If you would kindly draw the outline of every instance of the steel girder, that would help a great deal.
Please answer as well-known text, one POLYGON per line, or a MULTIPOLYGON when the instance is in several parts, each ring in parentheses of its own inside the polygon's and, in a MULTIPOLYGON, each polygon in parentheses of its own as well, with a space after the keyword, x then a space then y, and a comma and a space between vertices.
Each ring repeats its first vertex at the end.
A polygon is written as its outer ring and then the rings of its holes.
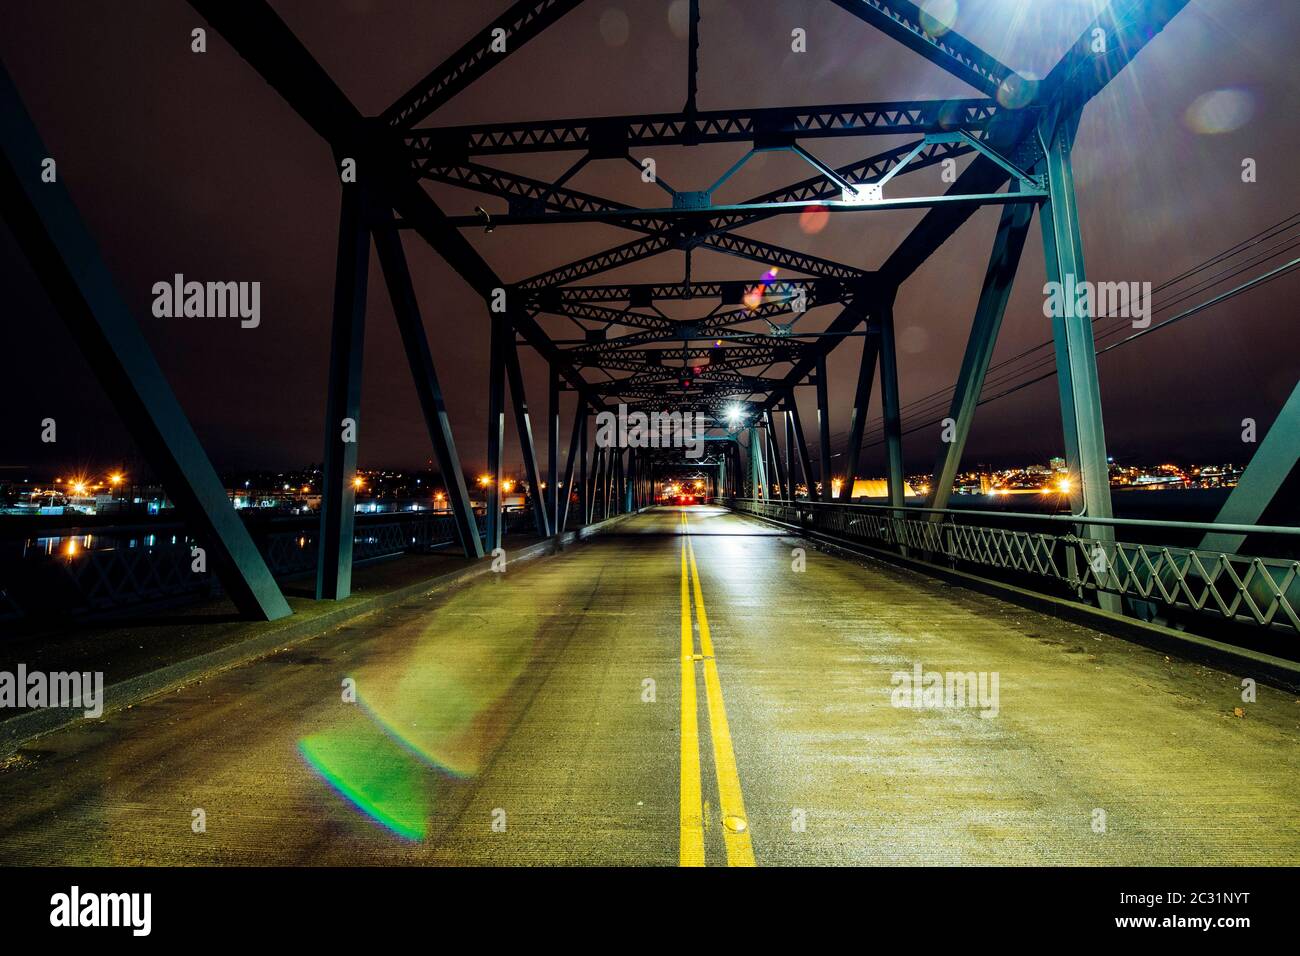
MULTIPOLYGON (((790 361, 798 357, 806 342, 792 340, 774 342, 758 345, 734 345, 709 347, 650 349, 628 349, 594 359, 593 363, 604 369, 667 375, 673 372, 693 372, 703 373, 724 369, 739 369, 790 361), (670 366, 661 364, 667 360, 688 361, 707 358, 710 364, 695 366, 670 366)), ((584 358, 578 357, 579 364, 584 363, 584 358)))
MULTIPOLYGON (((863 339, 863 350, 860 358, 859 371, 850 419, 849 436, 846 456, 845 499, 852 500, 854 487, 859 471, 861 449, 866 423, 870 394, 875 374, 880 345, 879 326, 875 325, 863 339)), ((1007 207, 1019 210, 1027 207, 1007 207)))
POLYGON ((816 394, 819 453, 819 476, 822 486, 822 499, 829 501, 833 495, 833 479, 831 468, 830 428, 827 371, 826 357, 824 353, 817 358, 816 373, 816 394))
MULTIPOLYGON (((713 215, 707 223, 677 224, 629 213, 634 207, 517 174, 469 163, 437 164, 416 158, 412 164, 424 177, 508 199, 511 212, 522 214, 550 210, 588 214, 619 211, 626 216, 612 224, 655 235, 655 239, 637 240, 522 281, 524 288, 546 288, 673 250, 699 247, 816 275, 850 277, 862 274, 861 270, 729 234, 731 230, 769 218, 773 211, 713 215)), ((860 184, 876 183, 891 175, 905 175, 976 150, 968 140, 943 138, 933 142, 924 140, 889 149, 832 171, 841 179, 860 184)), ((751 198, 745 205, 826 202, 840 197, 843 184, 824 173, 751 198)), ((486 223, 476 218, 475 225, 486 223)))
MULTIPOLYGON (((837 200, 725 204, 700 207, 682 206, 578 211, 565 213, 510 213, 492 218, 493 227, 569 223, 592 223, 617 224, 649 218, 670 223, 692 224, 702 220, 706 222, 719 215, 765 217, 819 211, 846 213, 884 212, 918 208, 937 209, 957 206, 975 208, 980 206, 1039 202, 1046 194, 1023 191, 1012 193, 988 191, 979 193, 949 193, 941 196, 909 197, 863 202, 837 200)), ((452 226, 464 228, 483 226, 484 220, 477 215, 449 217, 452 226)), ((740 239, 727 233, 709 240, 706 244, 727 252, 727 238, 740 239)), ((783 249, 786 256, 801 260, 828 262, 783 249)), ((755 240, 744 239, 755 248, 781 249, 755 240)), ((836 263, 841 271, 848 268, 836 263)), ((821 274, 818 270, 801 270, 821 274)), ((769 261, 775 256, 763 257, 769 261)))
POLYGON ((940 100, 810 106, 587 118, 570 120, 485 124, 415 130, 406 135, 406 144, 415 156, 462 160, 475 156, 581 150, 593 159, 625 158, 632 149, 659 146, 691 146, 721 143, 746 142, 759 150, 789 147, 799 140, 870 135, 912 135, 961 129, 981 131, 1001 107, 992 99, 940 100))
POLYGON ((380 224, 373 232, 375 244, 384 274, 420 405, 441 472, 447 485, 447 494, 455 522, 459 541, 467 558, 475 559, 483 557, 482 543, 451 428, 441 387, 439 383, 399 234, 392 224, 391 212, 386 212, 387 224, 380 224))
POLYGON ((548 309, 548 303, 562 306, 603 302, 629 302, 633 305, 649 305, 656 301, 701 300, 720 299, 723 305, 739 303, 747 290, 762 286, 767 296, 787 300, 802 291, 810 300, 832 287, 837 298, 845 294, 849 286, 839 281, 814 278, 777 279, 769 283, 738 281, 697 281, 689 283, 632 283, 559 287, 548 290, 528 290, 524 297, 524 305, 534 305, 541 309, 548 309))
POLYGON ((343 186, 341 204, 324 431, 320 533, 315 596, 319 600, 342 600, 350 596, 355 516, 355 479, 359 437, 364 333, 371 240, 369 225, 373 214, 366 180, 343 186))
POLYGON ((785 396, 785 406, 793 424, 793 433, 801 470, 809 499, 818 501, 819 497, 814 479, 808 448, 797 405, 793 393, 789 391, 785 396))
POLYGON ((762 409, 762 416, 770 452, 780 489, 780 497, 787 499, 791 497, 788 483, 788 471, 782 459, 776 437, 776 431, 770 409, 762 409))
MULTIPOLYGON (((548 454, 547 461, 547 486, 544 498, 552 533, 559 535, 562 531, 562 525, 559 504, 559 491, 560 397, 562 386, 562 379, 553 367, 548 366, 547 375, 548 388, 547 427, 548 454)), ((540 493, 540 489, 535 489, 535 493, 540 493)))
POLYGON ((881 401, 884 419, 887 456, 887 484, 891 505, 902 507, 904 503, 904 471, 899 394, 899 376, 894 333, 893 300, 881 302, 875 318, 880 330, 879 353, 881 401))
POLYGON ((485 549, 494 553, 502 547, 503 533, 501 486, 504 474, 503 457, 505 410, 505 371, 507 339, 512 346, 514 333, 505 315, 493 315, 491 319, 488 391, 488 425, 487 448, 488 469, 486 498, 485 549))
POLYGON ((540 537, 550 537, 550 522, 541 489, 541 475, 533 437, 532 427, 513 329, 503 339, 504 361, 516 425, 516 432, 521 447, 537 531, 540 537))
POLYGON ((941 440, 927 504, 931 508, 946 508, 948 503, 1003 318, 1032 217, 1032 207, 1008 206, 1003 210, 949 412, 954 432, 952 440, 941 440))
POLYGON ((722 233, 700 240, 701 230, 686 224, 675 234, 662 233, 638 239, 568 263, 520 281, 517 286, 525 290, 542 289, 569 283, 674 250, 682 251, 694 248, 703 243, 709 250, 810 275, 844 279, 861 279, 867 275, 867 271, 841 263, 730 233, 722 233))
MULTIPOLYGON (((575 462, 579 457, 583 458, 581 483, 585 486, 585 429, 587 412, 580 397, 574 416, 565 469, 562 483, 563 493, 555 523, 555 531, 557 535, 562 535, 566 529, 574 484, 575 462)), ((579 500, 585 502, 585 490, 579 500)))
POLYGON ((213 567, 226 592, 243 615, 272 621, 292 613, 228 495, 119 291, 93 239, 62 182, 41 182, 42 163, 49 155, 7 71, 0 64, 0 210, 38 278, 67 325, 85 359, 196 538, 211 552, 213 567))

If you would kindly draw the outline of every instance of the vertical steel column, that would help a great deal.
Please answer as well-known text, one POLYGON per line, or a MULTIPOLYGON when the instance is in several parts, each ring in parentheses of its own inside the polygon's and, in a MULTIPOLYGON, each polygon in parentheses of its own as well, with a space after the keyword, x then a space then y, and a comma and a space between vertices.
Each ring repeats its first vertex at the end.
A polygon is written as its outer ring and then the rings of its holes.
POLYGON ((797 405, 795 401, 793 390, 787 392, 787 406, 792 419, 794 436, 802 473, 805 481, 808 499, 814 501, 819 500, 813 480, 811 470, 811 461, 797 405))
POLYGON ((621 467, 622 451, 611 446, 606 455, 606 464, 603 487, 603 508, 602 519, 607 519, 613 515, 614 511, 617 473, 621 467))
POLYGON ((901 440, 901 420, 898 388, 899 384, 894 334, 892 296, 879 304, 881 390, 888 463, 887 482, 891 506, 900 506, 904 505, 904 471, 901 440))
POLYGON ((502 342, 512 406, 526 474, 537 533, 542 538, 550 537, 550 522, 541 487, 541 474, 538 462, 516 343, 514 329, 512 324, 502 342))
POLYGON ((591 497, 588 479, 588 427, 589 409, 585 400, 579 395, 579 404, 576 413, 581 422, 580 433, 579 463, 580 471, 579 489, 580 493, 580 505, 582 517, 580 527, 590 523, 591 511, 591 497))
POLYGON ((611 488, 612 510, 615 515, 620 514, 622 507, 622 490, 625 479, 624 464, 624 450, 620 448, 615 451, 615 459, 612 474, 611 488))
POLYGON ((322 497, 317 570, 316 595, 317 600, 341 600, 350 596, 355 514, 355 479, 359 430, 364 333, 370 241, 367 187, 364 180, 343 186, 337 252, 322 474, 322 497))
POLYGON ((41 182, 42 163, 49 155, 7 72, 0 64, 0 214, 67 327, 84 358, 191 532, 210 553, 214 572, 242 616, 271 621, 292 613, 199 441, 104 262, 99 249, 62 182, 41 182))
MULTIPOLYGON (((1092 517, 1112 517, 1108 467, 1090 307, 1083 316, 1073 302, 1052 319, 1067 467, 1076 480, 1071 492, 1071 507, 1092 517)), ((1047 279, 1060 284, 1062 304, 1086 279, 1070 152, 1080 119, 1077 112, 1065 118, 1053 114, 1043 118, 1039 126, 1050 199, 1039 210, 1047 279)), ((1115 538, 1113 527, 1080 525, 1079 533, 1099 541, 1103 551, 1115 538)), ((1106 610, 1122 613, 1122 602, 1117 595, 1097 591, 1098 605, 1106 610)))
POLYGON ((874 379, 880 344, 878 321, 869 321, 863 337, 863 347, 850 422, 848 446, 846 458, 845 499, 851 501, 853 497, 853 489, 859 473, 861 449, 867 417, 871 390, 874 379))
MULTIPOLYGON (((563 493, 556 523, 556 534, 562 534, 566 528, 574 485, 575 464, 580 454, 580 445, 585 443, 583 436, 586 403, 579 394, 574 415, 574 420, 567 455, 565 471, 562 484, 563 493)), ((585 491, 580 497, 580 504, 585 501, 585 491)), ((585 461, 583 467, 584 476, 583 483, 585 483, 585 461)))
POLYGON ((792 503, 796 499, 795 480, 795 443, 793 417, 787 403, 783 412, 785 435, 785 460, 786 472, 789 482, 789 487, 785 498, 792 503))
POLYGON ((768 409, 764 409, 763 415, 771 451, 771 456, 780 488, 779 499, 790 499, 789 487, 787 483, 787 472, 781 458, 779 445, 777 441, 772 412, 768 409))
POLYGON ((587 520, 588 524, 595 523, 596 517, 597 505, 600 501, 600 491, 605 449, 597 447, 592 450, 592 468, 591 483, 590 506, 587 520))
POLYGON ((559 479, 558 469, 559 465, 560 415, 559 400, 561 388, 561 376, 553 365, 548 367, 548 453, 546 505, 553 533, 558 534, 562 532, 559 479))
POLYGON ((505 417, 505 338, 514 334, 505 315, 490 313, 489 393, 487 454, 488 458, 488 480, 486 510, 486 550, 490 552, 502 547, 503 531, 502 497, 504 425, 505 417))
POLYGON ((629 449, 627 457, 627 464, 625 478, 623 487, 624 491, 624 513, 632 513, 635 509, 638 456, 637 449, 629 449))
POLYGON ((399 234, 395 227, 391 210, 384 210, 382 223, 374 232, 375 246, 382 266, 404 348, 436 459, 445 482, 460 545, 469 559, 483 558, 482 543, 462 468, 456 449, 443 396, 433 361, 399 234))
MULTIPOLYGON (((1080 489, 1074 501, 1089 517, 1112 517, 1108 467, 1091 314, 1077 315, 1080 310, 1071 306, 1052 319, 1068 466, 1080 489)), ((1086 277, 1070 153, 1079 120, 1078 113, 1053 123, 1048 116, 1040 126, 1050 198, 1041 208, 1040 216, 1048 280, 1060 283, 1062 291, 1080 288, 1086 277)), ((1113 539, 1113 531, 1095 525, 1089 536, 1113 539)))
POLYGON ((753 490, 752 497, 766 500, 768 496, 765 465, 764 440, 760 438, 760 428, 756 425, 751 425, 749 429, 750 467, 750 477, 753 490))
MULTIPOLYGON (((1024 202, 1004 206, 949 412, 955 433, 951 442, 941 441, 935 467, 927 507, 947 508, 954 483, 1004 315, 1033 213, 1033 206, 1024 202)), ((1018 191, 1018 183, 1012 181, 1010 191, 1018 191)))
MULTIPOLYGON (((1091 517, 1112 518, 1109 475, 1092 324, 1092 308, 1080 311, 1073 302, 1052 319, 1067 464, 1070 474, 1077 479, 1071 495, 1072 508, 1091 517)), ((1071 291, 1081 287, 1086 277, 1070 154, 1080 118, 1077 112, 1068 117, 1046 116, 1039 126, 1050 197, 1039 212, 1048 281, 1060 282, 1062 305, 1071 291)), ((1104 552, 1115 539, 1113 527, 1089 526, 1079 528, 1079 533, 1095 540, 1104 552)), ((1100 608, 1122 614, 1122 602, 1117 595, 1097 591, 1100 608)))
POLYGON ((820 478, 822 483, 821 500, 830 501, 833 495, 833 480, 831 472, 830 430, 826 357, 824 353, 818 356, 816 366, 816 389, 819 449, 820 478))

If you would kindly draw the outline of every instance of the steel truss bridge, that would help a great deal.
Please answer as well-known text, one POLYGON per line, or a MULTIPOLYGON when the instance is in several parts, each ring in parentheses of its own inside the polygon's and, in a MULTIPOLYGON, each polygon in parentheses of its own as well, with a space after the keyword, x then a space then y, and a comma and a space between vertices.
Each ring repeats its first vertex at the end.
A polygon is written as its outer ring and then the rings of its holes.
MULTIPOLYGON (((1089 315, 1055 317, 1052 327, 1076 535, 1107 556, 1100 570, 1059 571, 1041 542, 990 534, 976 541, 947 525, 946 508, 1035 211, 1050 281, 1081 283, 1086 275, 1070 154, 1089 102, 1182 10, 1188 0, 1112 0, 1042 81, 1029 81, 954 31, 932 37, 910 0, 831 0, 844 11, 969 85, 971 98, 712 110, 696 108, 699 3, 690 0, 687 98, 680 112, 451 126, 426 125, 439 109, 579 5, 580 0, 519 0, 378 116, 363 115, 267 3, 191 0, 192 6, 357 174, 342 179, 316 572, 318 600, 348 597, 354 556, 354 479, 358 444, 340 440, 340 422, 359 421, 367 275, 372 246, 378 256, 436 458, 447 483, 456 540, 469 558, 480 558, 502 544, 502 451, 506 416, 514 417, 528 478, 537 531, 544 536, 651 503, 663 451, 592 447, 590 417, 616 407, 689 410, 709 417, 712 445, 706 458, 714 494, 743 509, 797 523, 832 506, 827 355, 851 335, 865 340, 849 422, 844 487, 858 478, 868 398, 879 374, 888 465, 889 509, 902 509, 905 489, 893 307, 900 287, 983 205, 1002 208, 950 410, 956 438, 939 447, 925 513, 872 515, 852 531, 904 550, 990 564, 1014 560, 1092 591, 1101 607, 1119 611, 1125 547, 1116 544, 1092 325, 1089 315), (489 325, 489 498, 482 526, 474 513, 401 239, 404 230, 425 240, 483 299, 489 325), (750 238, 746 226, 813 208, 852 217, 908 207, 928 211, 875 272, 750 238), (571 188, 568 180, 590 163, 641 163, 649 148, 668 146, 696 149, 724 143, 749 145, 746 155, 707 190, 679 191, 661 181, 663 204, 641 209, 571 188), (466 239, 466 230, 600 222, 628 231, 628 241, 531 276, 500 276, 466 239), (756 152, 790 151, 809 165, 808 177, 738 203, 714 203, 715 190, 756 152), (540 462, 517 353, 522 344, 549 365, 546 462, 540 462), (781 270, 781 278, 753 285, 693 275, 694 250, 722 253, 781 270), (671 251, 685 254, 685 276, 661 283, 599 283, 596 276, 671 251), (966 164, 941 195, 893 199, 892 181, 955 158, 966 164), (835 169, 816 157, 821 140, 908 136, 911 140, 835 169), (447 184, 505 201, 506 211, 451 216, 431 198, 425 183, 447 184), (502 157, 553 152, 573 154, 573 164, 553 182, 530 178, 493 165, 502 157), (816 390, 815 451, 793 397, 800 386, 816 390), (538 321, 544 315, 566 317, 581 333, 573 340, 552 339, 538 321), (578 398, 564 457, 560 393, 578 398), (659 305, 689 301, 699 314, 672 320, 659 305), (832 318, 815 332, 806 317, 816 310, 832 318)), ((38 181, 44 145, 7 73, 0 69, 0 204, 22 247, 95 372, 194 534, 208 543, 224 590, 247 617, 272 620, 291 613, 265 557, 241 522, 65 189, 38 181)), ((1258 623, 1298 625, 1291 599, 1296 562, 1273 562, 1254 579, 1237 552, 1295 464, 1300 437, 1300 395, 1296 389, 1219 515, 1191 550, 1204 574, 1165 549, 1173 572, 1147 568, 1137 586, 1143 597, 1186 599, 1236 617, 1245 597, 1258 623), (1236 583, 1235 596, 1215 589, 1215 563, 1236 583)))

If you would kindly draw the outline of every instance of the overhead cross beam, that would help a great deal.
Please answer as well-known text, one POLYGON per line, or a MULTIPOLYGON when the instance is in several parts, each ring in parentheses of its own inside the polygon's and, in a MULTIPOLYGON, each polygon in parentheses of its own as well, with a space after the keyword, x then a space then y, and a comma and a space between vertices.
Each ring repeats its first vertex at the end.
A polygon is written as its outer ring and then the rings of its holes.
POLYGON ((915 135, 959 129, 982 131, 1001 108, 995 99, 939 100, 843 104, 587 118, 583 119, 486 124, 416 130, 406 134, 406 143, 417 157, 437 157, 439 162, 462 161, 474 156, 526 154, 563 151, 585 151, 594 159, 624 158, 630 150, 661 146, 682 146, 742 142, 759 149, 787 148, 799 140, 882 135, 915 135))

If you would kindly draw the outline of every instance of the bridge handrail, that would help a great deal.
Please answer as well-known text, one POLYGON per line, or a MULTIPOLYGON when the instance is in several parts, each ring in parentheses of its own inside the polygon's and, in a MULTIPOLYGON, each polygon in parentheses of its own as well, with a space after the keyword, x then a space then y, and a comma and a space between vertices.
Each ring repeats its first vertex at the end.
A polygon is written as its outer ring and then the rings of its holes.
POLYGON ((1142 527, 1212 533, 1243 534, 1267 534, 1300 536, 1300 527, 1288 526, 1176 521, 1160 519, 1104 518, 1072 513, 1042 513, 993 511, 984 509, 944 509, 910 505, 881 505, 858 502, 838 501, 826 502, 803 498, 795 499, 768 498, 721 498, 716 500, 722 502, 730 501, 817 508, 858 509, 909 514, 937 514, 952 517, 987 517, 1030 521, 1117 527, 1142 527))
POLYGON ((1171 532, 1220 532, 1234 535, 1283 534, 1287 552, 1295 552, 1290 538, 1300 530, 1292 527, 1139 519, 1091 518, 1081 515, 941 509, 800 499, 712 498, 716 502, 737 511, 792 525, 832 541, 862 542, 931 567, 957 568, 963 565, 997 577, 1029 578, 1047 582, 1046 589, 1083 601, 1089 592, 1116 595, 1129 601, 1128 611, 1144 619, 1159 621, 1175 613, 1216 616, 1238 624, 1300 634, 1300 561, 1295 553, 1268 557, 1202 547, 1089 535, 1080 525, 1140 528, 1171 532), (986 517, 1035 522, 1039 527, 1020 528, 978 520, 986 517), (1043 524, 1070 524, 1061 534, 1043 524), (927 514, 949 518, 977 520, 926 520, 927 514))

